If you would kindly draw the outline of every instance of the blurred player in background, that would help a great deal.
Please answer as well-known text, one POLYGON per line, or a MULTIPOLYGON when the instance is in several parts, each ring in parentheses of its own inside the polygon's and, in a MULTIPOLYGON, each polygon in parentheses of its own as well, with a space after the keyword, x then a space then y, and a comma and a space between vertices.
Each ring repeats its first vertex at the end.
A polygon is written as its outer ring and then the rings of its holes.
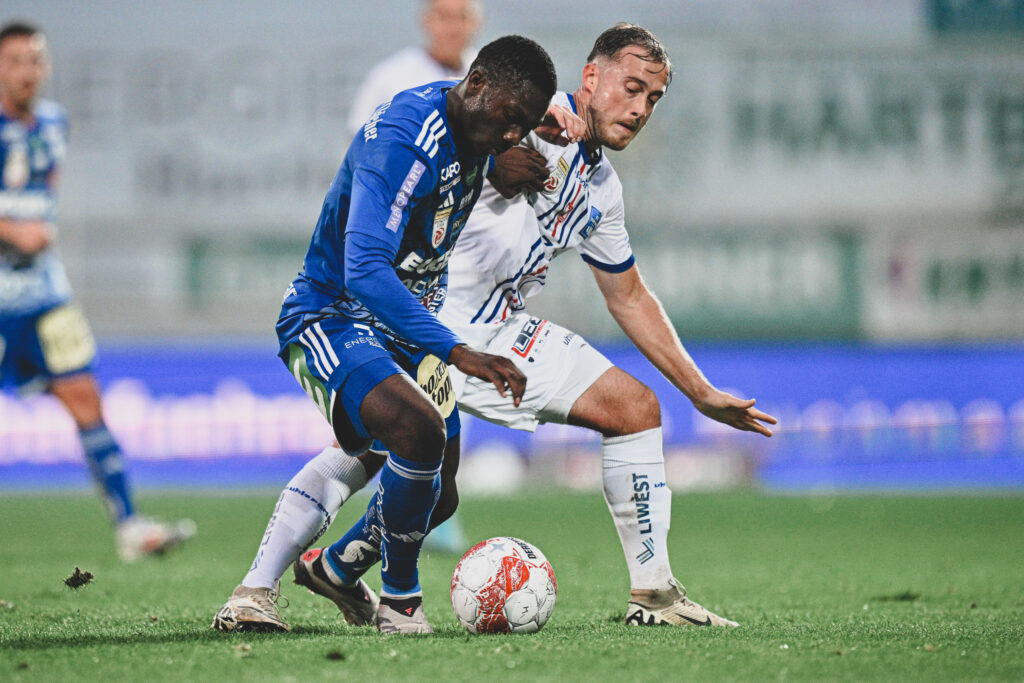
MULTIPOLYGON (((217 630, 288 630, 276 607, 278 581, 289 564, 326 530, 349 488, 339 483, 361 463, 355 458, 377 438, 391 450, 366 513, 336 544, 316 552, 316 564, 296 581, 333 597, 350 623, 375 624, 384 633, 431 633, 424 614, 416 563, 441 486, 442 469, 457 463, 460 423, 445 362, 486 381, 517 403, 524 389, 523 374, 506 358, 474 351, 433 316, 444 301, 449 256, 478 196, 492 156, 512 147, 541 122, 556 87, 554 68, 542 47, 521 36, 507 36, 484 47, 461 83, 437 82, 404 91, 378 107, 353 142, 329 191, 300 275, 287 290, 278 327, 282 359, 330 423, 344 452, 326 449, 297 474, 282 493, 251 569, 212 622, 217 630), (380 602, 359 576, 382 558, 380 602)), ((577 136, 582 136, 582 122, 562 108, 551 116, 566 115, 578 124, 577 136)))
POLYGON ((83 449, 92 474, 103 493, 116 528, 117 549, 126 562, 164 551, 193 535, 195 526, 189 519, 168 525, 136 514, 123 467, 123 455, 104 422, 98 386, 91 372, 96 344, 81 310, 71 302, 71 288, 56 250, 56 188, 66 146, 67 118, 60 105, 38 98, 51 69, 45 37, 35 26, 15 20, 0 28, 0 249, 0 384, 15 384, 25 391, 41 388, 50 392, 65 406, 79 429, 83 449))
POLYGON ((482 22, 482 11, 478 0, 424 0, 421 21, 427 45, 408 47, 392 55, 369 70, 359 88, 350 109, 347 126, 349 132, 354 138, 378 106, 399 92, 418 85, 443 80, 457 80, 464 77, 477 52, 470 46, 482 22))
MULTIPOLYGON (((421 22, 427 45, 408 47, 392 55, 372 68, 361 83, 349 112, 348 127, 350 135, 356 136, 377 107, 397 93, 420 84, 443 80, 461 79, 466 73, 476 54, 471 44, 482 23, 482 9, 479 0, 422 0, 423 8, 421 22)), ((461 555, 468 546, 459 518, 454 516, 432 531, 425 542, 424 549, 461 555)))
MULTIPOLYGON (((646 124, 671 81, 672 67, 666 50, 653 34, 639 26, 622 24, 599 36, 584 68, 581 84, 573 94, 558 92, 552 104, 570 106, 588 125, 583 143, 566 147, 550 144, 533 133, 525 138, 524 145, 499 157, 499 165, 514 163, 522 170, 532 166, 532 190, 524 196, 487 184, 450 261, 449 292, 439 318, 473 345, 512 360, 529 379, 522 402, 516 403, 487 390, 486 384, 453 370, 453 381, 461 409, 491 422, 531 432, 542 421, 582 426, 602 433, 603 490, 625 554, 632 587, 625 622, 637 625, 737 625, 690 600, 670 568, 667 540, 671 514, 671 493, 666 484, 659 400, 650 389, 617 367, 575 333, 552 322, 530 316, 525 309, 526 299, 542 290, 552 258, 574 249, 590 266, 609 311, 632 342, 704 415, 733 427, 770 436, 774 417, 755 409, 753 399, 743 400, 714 388, 689 356, 661 305, 641 278, 626 232, 621 184, 603 149, 624 150, 646 124)), ((457 503, 456 487, 446 477, 438 509, 449 509, 457 503)), ((371 453, 361 458, 371 476, 382 458, 371 453)), ((305 555, 296 564, 297 576, 308 563, 305 555)))

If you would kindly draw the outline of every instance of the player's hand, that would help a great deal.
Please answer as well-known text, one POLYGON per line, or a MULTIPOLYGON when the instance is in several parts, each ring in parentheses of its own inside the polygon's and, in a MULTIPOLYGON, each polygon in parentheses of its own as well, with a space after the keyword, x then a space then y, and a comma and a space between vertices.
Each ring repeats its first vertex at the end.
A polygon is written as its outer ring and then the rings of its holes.
POLYGON ((510 360, 501 356, 480 352, 463 343, 454 347, 450 354, 447 362, 466 374, 493 383, 502 397, 507 396, 507 391, 511 392, 515 406, 519 407, 526 385, 526 377, 510 360))
POLYGON ((550 172, 545 163, 545 157, 537 151, 524 147, 516 146, 495 157, 495 166, 488 178, 497 191, 506 198, 511 198, 523 190, 543 191, 545 180, 549 177, 550 172))
POLYGON ((1 240, 21 254, 25 256, 31 257, 36 255, 52 244, 53 240, 53 232, 47 223, 39 221, 3 221, 4 227, 0 235, 1 240))
POLYGON ((694 405, 701 413, 710 418, 739 430, 756 432, 768 437, 772 436, 772 432, 765 424, 777 425, 776 418, 755 408, 755 399, 741 399, 728 393, 712 388, 708 395, 693 400, 694 405))
POLYGON ((586 123, 569 108, 561 105, 551 105, 541 123, 535 129, 536 134, 546 141, 561 146, 565 146, 583 141, 586 130, 586 123))

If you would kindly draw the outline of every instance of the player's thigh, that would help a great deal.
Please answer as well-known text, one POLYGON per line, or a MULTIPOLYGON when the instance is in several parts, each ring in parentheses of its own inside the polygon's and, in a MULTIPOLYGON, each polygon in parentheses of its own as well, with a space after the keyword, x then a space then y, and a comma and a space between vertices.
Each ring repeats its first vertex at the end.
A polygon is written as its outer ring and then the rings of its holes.
POLYGON ((438 408, 426 393, 405 372, 387 377, 369 390, 363 399, 360 410, 361 421, 370 435, 382 442, 390 451, 404 458, 419 461, 439 460, 442 456, 446 439, 445 423, 438 408))
POLYGON ((475 378, 465 380, 459 400, 460 408, 492 423, 532 432, 540 422, 565 422, 575 400, 610 367, 611 363, 581 337, 568 329, 549 321, 531 317, 523 312, 502 323, 502 329, 491 337, 484 350, 511 359, 527 377, 526 391, 519 407, 515 406, 510 396, 501 397, 492 385, 475 378))
POLYGON ((393 356, 386 339, 380 338, 372 328, 339 316, 323 318, 305 325, 284 344, 280 356, 293 376, 331 426, 341 447, 350 452, 364 450, 373 439, 362 421, 360 411, 363 401, 372 389, 391 376, 405 374, 393 356))
POLYGON ((660 406, 653 391, 641 382, 619 368, 611 366, 571 404, 566 420, 568 424, 589 428, 608 436, 622 436, 660 427, 660 406))

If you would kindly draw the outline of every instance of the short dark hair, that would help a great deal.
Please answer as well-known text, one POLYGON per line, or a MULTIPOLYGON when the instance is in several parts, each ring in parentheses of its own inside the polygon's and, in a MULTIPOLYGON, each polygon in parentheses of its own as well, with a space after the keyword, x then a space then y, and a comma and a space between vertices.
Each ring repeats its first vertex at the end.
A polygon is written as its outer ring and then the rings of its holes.
POLYGON ((42 31, 36 26, 26 21, 20 20, 13 20, 4 24, 0 29, 0 45, 9 38, 16 37, 29 37, 42 34, 42 31))
POLYGON ((600 56, 614 59, 622 49, 629 47, 638 47, 641 53, 636 55, 641 59, 648 62, 664 64, 668 70, 668 82, 670 83, 674 73, 668 53, 661 41, 650 31, 640 26, 624 22, 620 22, 613 27, 604 31, 597 39, 587 59, 588 63, 600 56))
POLYGON ((536 87, 540 93, 550 100, 557 88, 557 79, 554 66, 547 52, 536 41, 517 35, 508 35, 493 41, 483 47, 470 67, 470 71, 477 69, 484 73, 491 82, 500 86, 520 88, 529 83, 536 87))

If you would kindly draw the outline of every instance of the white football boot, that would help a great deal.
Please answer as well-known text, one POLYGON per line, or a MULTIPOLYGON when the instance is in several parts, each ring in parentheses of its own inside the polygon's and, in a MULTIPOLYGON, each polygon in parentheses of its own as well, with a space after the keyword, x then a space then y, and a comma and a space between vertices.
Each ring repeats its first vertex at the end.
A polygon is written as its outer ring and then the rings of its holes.
POLYGON ((262 587, 252 588, 240 585, 234 590, 230 598, 215 615, 211 628, 223 632, 282 632, 291 631, 290 627, 280 616, 277 603, 281 597, 278 590, 279 582, 274 589, 262 587))
POLYGON ((627 608, 626 624, 643 626, 658 625, 697 626, 717 626, 738 627, 738 623, 719 616, 687 598, 685 587, 673 578, 669 589, 662 591, 631 591, 631 596, 627 608))
POLYGON ((161 522, 144 516, 135 515, 118 524, 116 530, 116 542, 119 555, 124 562, 133 562, 147 556, 160 555, 189 539, 196 534, 196 524, 190 519, 183 519, 170 523, 161 522))
POLYGON ((424 614, 421 600, 417 603, 413 600, 402 600, 407 606, 397 605, 393 606, 381 601, 377 616, 377 626, 380 633, 405 635, 414 634, 433 634, 433 629, 424 614))

